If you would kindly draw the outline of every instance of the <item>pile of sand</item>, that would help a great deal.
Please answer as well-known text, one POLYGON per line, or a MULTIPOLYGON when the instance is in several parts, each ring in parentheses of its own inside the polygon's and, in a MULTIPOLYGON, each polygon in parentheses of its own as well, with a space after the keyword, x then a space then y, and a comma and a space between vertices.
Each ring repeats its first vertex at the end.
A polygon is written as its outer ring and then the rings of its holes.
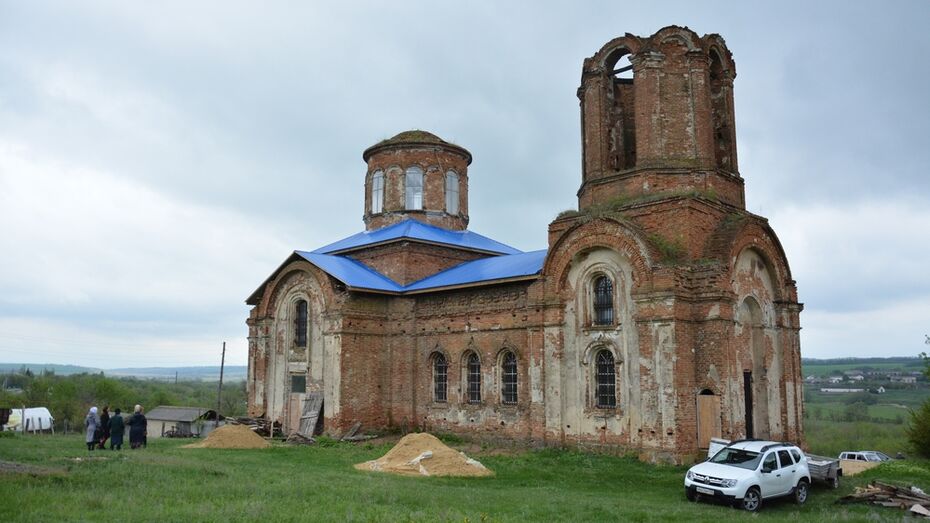
POLYGON ((426 433, 418 433, 405 436, 386 454, 379 459, 355 465, 357 470, 386 472, 407 475, 440 476, 486 476, 494 474, 477 461, 469 458, 463 453, 450 448, 435 437, 426 433))
POLYGON ((228 424, 220 427, 214 430, 202 441, 182 446, 185 448, 208 448, 231 449, 257 449, 271 447, 268 442, 245 425, 228 424))

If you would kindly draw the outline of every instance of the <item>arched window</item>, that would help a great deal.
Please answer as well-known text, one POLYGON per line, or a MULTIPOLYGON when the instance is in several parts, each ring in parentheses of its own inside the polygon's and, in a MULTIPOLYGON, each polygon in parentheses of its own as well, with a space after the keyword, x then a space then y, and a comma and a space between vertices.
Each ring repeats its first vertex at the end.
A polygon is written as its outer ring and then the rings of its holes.
POLYGON ((422 169, 416 166, 412 166, 406 170, 405 179, 405 208, 409 210, 418 210, 423 208, 423 173, 422 169))
POLYGON ((517 404, 517 359, 513 352, 507 351, 501 361, 501 389, 502 397, 501 399, 503 404, 517 404))
POLYGON ((457 214, 459 210, 459 179, 457 174, 451 170, 446 173, 445 184, 446 212, 450 214, 457 214))
POLYGON ((307 347, 308 317, 308 303, 304 300, 299 300, 296 305, 295 326, 295 344, 299 347, 307 347))
POLYGON ((605 275, 601 275, 596 278, 593 285, 594 295, 593 309, 594 313, 594 325, 614 325, 613 290, 613 285, 611 279, 605 275))
POLYGON ((371 199, 370 210, 372 214, 376 214, 381 213, 383 208, 384 188, 384 176, 383 172, 379 170, 372 175, 371 184, 371 199))
POLYGON ((609 350, 603 349, 598 352, 595 359, 596 363, 596 406, 599 408, 616 408, 616 378, 615 361, 613 355, 609 350))
POLYGON ((467 358, 466 374, 467 388, 467 402, 473 404, 481 403, 481 365, 478 355, 471 352, 467 358))
POLYGON ((433 359, 433 379, 434 401, 444 403, 447 401, 448 378, 448 364, 444 355, 440 353, 436 353, 433 359))

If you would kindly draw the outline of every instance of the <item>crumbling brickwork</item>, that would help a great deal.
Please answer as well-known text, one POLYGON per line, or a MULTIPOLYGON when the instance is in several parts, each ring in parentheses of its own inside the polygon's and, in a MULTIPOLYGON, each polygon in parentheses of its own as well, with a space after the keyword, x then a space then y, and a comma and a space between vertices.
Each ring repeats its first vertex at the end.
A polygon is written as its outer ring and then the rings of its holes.
MULTIPOLYGON (((372 242, 339 254, 399 284, 395 290, 356 289, 342 273, 294 255, 252 295, 249 328, 249 412, 274 418, 293 431, 305 394, 320 392, 324 396, 323 431, 337 436, 358 421, 368 430, 417 428, 545 445, 575 445, 635 449, 644 459, 681 462, 697 455, 711 437, 756 437, 803 442, 799 327, 800 304, 784 250, 765 219, 745 211, 744 182, 738 171, 733 104, 734 61, 722 38, 716 35, 699 36, 687 28, 668 27, 647 38, 628 35, 610 41, 584 63, 579 94, 582 115, 583 161, 578 211, 563 213, 548 228, 548 250, 537 272, 519 279, 481 280, 430 290, 404 290, 412 283, 462 264, 501 255, 484 249, 414 238, 372 242), (616 70, 625 56, 633 72, 616 70)), ((365 222, 369 232, 410 218, 451 231, 464 231, 468 223, 467 172, 471 154, 424 131, 409 131, 366 149, 365 222), (415 167, 424 176, 413 206, 406 172, 415 167)))

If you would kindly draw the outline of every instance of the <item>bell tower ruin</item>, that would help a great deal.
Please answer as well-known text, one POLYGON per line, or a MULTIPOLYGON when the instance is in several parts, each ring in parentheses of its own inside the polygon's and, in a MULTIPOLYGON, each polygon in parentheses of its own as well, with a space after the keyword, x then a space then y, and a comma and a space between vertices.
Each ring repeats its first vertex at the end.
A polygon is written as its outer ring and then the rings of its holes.
POLYGON ((591 205, 617 198, 627 199, 648 197, 676 191, 715 192, 724 203, 744 208, 743 182, 737 168, 733 103, 733 85, 735 65, 723 39, 717 35, 698 36, 686 28, 667 27, 647 39, 628 34, 610 41, 593 56, 585 60, 578 95, 581 104, 583 156, 583 181, 579 194, 579 207, 583 210, 591 205))

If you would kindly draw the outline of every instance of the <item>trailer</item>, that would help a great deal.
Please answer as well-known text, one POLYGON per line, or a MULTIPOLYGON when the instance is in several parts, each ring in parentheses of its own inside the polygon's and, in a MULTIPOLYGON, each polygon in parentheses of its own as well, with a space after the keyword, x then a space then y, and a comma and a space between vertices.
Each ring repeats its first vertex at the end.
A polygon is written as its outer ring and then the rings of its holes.
POLYGON ((839 484, 839 479, 843 474, 839 459, 807 454, 808 469, 812 480, 817 480, 825 482, 832 488, 838 488, 839 484))

